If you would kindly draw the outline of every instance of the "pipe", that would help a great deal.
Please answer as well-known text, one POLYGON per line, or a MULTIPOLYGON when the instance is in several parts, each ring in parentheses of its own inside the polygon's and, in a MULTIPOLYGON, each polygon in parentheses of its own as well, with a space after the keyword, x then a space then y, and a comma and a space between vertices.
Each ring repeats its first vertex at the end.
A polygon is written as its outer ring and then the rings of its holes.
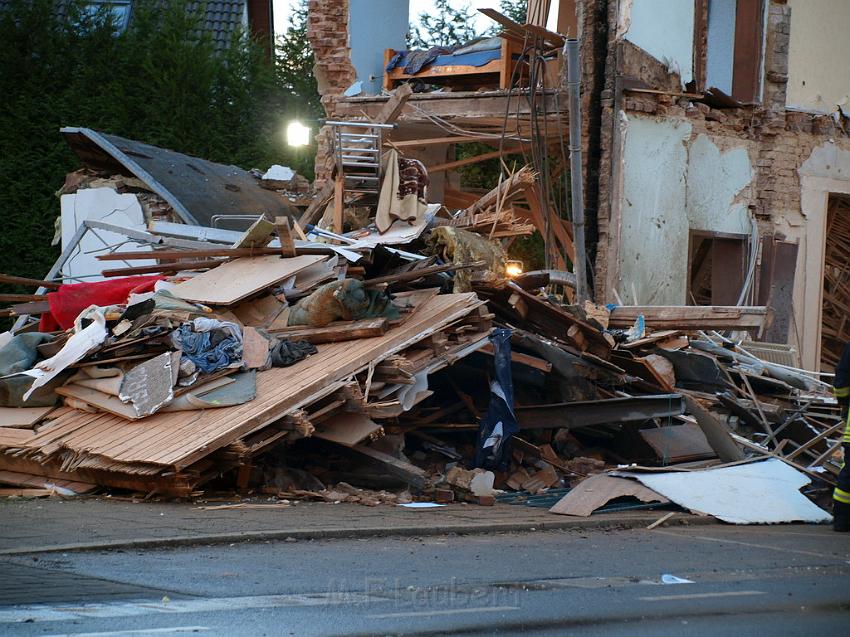
POLYGON ((579 41, 575 39, 567 39, 564 46, 564 52, 567 63, 567 83, 569 102, 569 141, 571 180, 571 207, 574 241, 575 261, 573 265, 576 276, 576 300, 580 304, 589 299, 586 266, 585 224, 582 168, 583 164, 582 155, 580 90, 581 86, 580 74, 579 41))

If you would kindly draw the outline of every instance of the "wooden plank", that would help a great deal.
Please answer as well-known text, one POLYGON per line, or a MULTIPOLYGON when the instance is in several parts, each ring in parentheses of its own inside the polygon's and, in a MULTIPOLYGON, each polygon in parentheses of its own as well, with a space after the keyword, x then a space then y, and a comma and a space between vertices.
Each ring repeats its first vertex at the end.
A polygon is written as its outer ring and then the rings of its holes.
POLYGON ((345 446, 352 447, 372 436, 380 432, 383 428, 365 415, 358 413, 339 413, 324 421, 313 433, 313 437, 337 443, 345 446))
POLYGON ((31 427, 42 419, 48 414, 56 408, 54 407, 38 407, 24 408, 0 407, 0 427, 31 427))
POLYGON ((344 177, 342 174, 338 174, 335 179, 334 186, 333 231, 338 234, 342 234, 343 232, 344 195, 344 177))
POLYGON ((42 287, 50 289, 57 289, 61 286, 61 282, 40 280, 17 276, 12 275, 0 274, 0 283, 14 284, 19 285, 33 287, 42 287))
POLYGON ((444 145, 474 142, 489 143, 493 143, 494 139, 490 137, 478 136, 449 136, 445 137, 436 137, 420 139, 406 140, 385 140, 385 144, 399 149, 406 148, 413 148, 423 146, 440 145, 444 145))
POLYGON ((309 224, 314 224, 322 214, 326 205, 334 195, 335 185, 335 181, 331 179, 327 179, 322 190, 315 195, 312 201, 298 220, 298 225, 304 229, 309 224))
POLYGON ((296 256, 296 251, 290 225, 290 221, 288 217, 277 217, 275 220, 275 228, 277 229, 280 245, 281 256, 285 258, 290 258, 296 256))
POLYGON ((211 271, 203 273, 174 287, 171 292, 176 297, 191 301, 214 305, 232 305, 249 296, 273 286, 296 274, 301 270, 321 261, 323 257, 315 255, 303 255, 289 259, 284 259, 277 256, 268 256, 236 259, 228 262, 211 271))
POLYGON ((501 150, 497 150, 466 158, 432 166, 426 167, 429 174, 451 170, 464 166, 480 162, 485 160, 512 154, 518 154, 523 152, 523 146, 510 146, 501 150))
POLYGON ((101 272, 102 276, 109 278, 131 276, 145 274, 171 274, 185 271, 202 270, 207 270, 215 268, 225 262, 222 260, 211 259, 209 260, 201 260, 166 263, 156 265, 106 269, 101 272))
POLYGON ((381 124, 393 124, 399 117, 403 109, 413 92, 413 88, 408 84, 403 84, 394 90, 388 101, 387 101, 373 120, 374 123, 381 124))
POLYGON ((424 488, 428 479, 428 474, 423 470, 416 466, 385 453, 362 444, 350 447, 352 450, 377 462, 384 466, 387 472, 403 480, 415 488, 424 488))
POLYGON ((292 340, 305 340, 314 344, 339 342, 365 338, 378 337, 386 333, 388 326, 388 321, 383 318, 346 322, 335 322, 323 327, 312 328, 305 326, 291 326, 283 328, 269 329, 269 333, 281 337, 285 337, 292 340))
MULTIPOLYGON (((97 259, 103 261, 111 261, 116 260, 125 261, 149 259, 153 253, 157 259, 165 260, 170 259, 199 259, 213 257, 227 257, 231 258, 244 257, 255 257, 269 255, 280 255, 280 249, 267 247, 251 248, 232 248, 222 247, 218 248, 183 250, 158 250, 154 253, 148 252, 127 252, 98 255, 97 259)), ((297 248, 299 255, 326 255, 331 256, 336 253, 330 248, 325 248, 312 246, 297 248)))
POLYGON ((74 399, 106 412, 130 420, 136 420, 141 418, 131 404, 123 403, 119 398, 94 389, 73 384, 69 384, 56 389, 56 393, 61 396, 74 399))
MULTIPOLYGON (((537 369, 543 372, 547 373, 551 372, 552 364, 545 360, 526 354, 511 350, 511 362, 520 364, 537 369)), ((489 342, 477 351, 494 357, 494 349, 492 344, 489 342)))
POLYGON ((760 329, 764 323, 767 315, 767 308, 762 306, 618 306, 611 311, 609 326, 616 328, 627 328, 632 326, 639 315, 644 316, 647 327, 672 330, 727 329, 760 329))
POLYGON ((291 367, 270 369, 257 375, 257 398, 242 405, 198 412, 158 413, 139 421, 129 421, 111 415, 74 412, 57 420, 53 426, 29 440, 28 444, 46 454, 60 442, 63 450, 76 454, 78 466, 89 466, 103 460, 125 469, 141 462, 144 467, 159 466, 181 470, 236 440, 273 423, 294 410, 310 404, 340 389, 351 375, 365 370, 372 361, 378 362, 406 348, 468 315, 482 304, 473 293, 436 296, 408 321, 379 337, 319 346, 319 353, 291 367))
POLYGON ((28 302, 43 301, 47 299, 46 295, 36 294, 0 294, 0 302, 7 303, 17 303, 28 302))

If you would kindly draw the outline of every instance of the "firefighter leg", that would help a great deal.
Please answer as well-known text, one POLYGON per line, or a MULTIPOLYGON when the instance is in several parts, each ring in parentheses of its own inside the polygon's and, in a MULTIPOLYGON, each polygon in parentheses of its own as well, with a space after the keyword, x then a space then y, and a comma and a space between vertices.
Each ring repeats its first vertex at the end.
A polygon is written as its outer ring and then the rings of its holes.
POLYGON ((833 494, 834 502, 833 514, 834 518, 833 526, 835 531, 846 532, 850 532, 850 442, 845 442, 843 446, 844 452, 844 463, 838 477, 837 484, 833 494))

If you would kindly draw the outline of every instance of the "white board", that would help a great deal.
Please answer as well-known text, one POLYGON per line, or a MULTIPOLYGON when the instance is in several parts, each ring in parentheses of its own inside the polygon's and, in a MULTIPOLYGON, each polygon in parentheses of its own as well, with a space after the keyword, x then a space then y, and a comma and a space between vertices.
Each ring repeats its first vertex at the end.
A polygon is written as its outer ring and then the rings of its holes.
MULTIPOLYGON (((146 230, 144 214, 136 195, 128 193, 120 194, 108 187, 80 189, 74 194, 62 195, 60 199, 62 236, 62 249, 66 249, 75 233, 84 220, 95 220, 142 231, 146 230)), ((105 263, 96 259, 97 255, 111 251, 120 252, 127 251, 150 250, 150 245, 140 246, 128 241, 126 236, 103 230, 97 230, 96 233, 90 231, 85 234, 63 269, 63 273, 68 276, 87 276, 86 281, 102 280, 101 271, 108 267, 105 263)), ((156 265, 156 260, 136 260, 127 265, 137 266, 156 265)))
POLYGON ((808 477, 780 460, 772 458, 767 460, 748 464, 689 472, 651 473, 618 472, 614 475, 634 478, 646 486, 692 512, 708 514, 733 524, 765 524, 795 522, 808 522, 815 523, 830 522, 833 517, 813 503, 801 493, 800 489, 811 482, 808 477))

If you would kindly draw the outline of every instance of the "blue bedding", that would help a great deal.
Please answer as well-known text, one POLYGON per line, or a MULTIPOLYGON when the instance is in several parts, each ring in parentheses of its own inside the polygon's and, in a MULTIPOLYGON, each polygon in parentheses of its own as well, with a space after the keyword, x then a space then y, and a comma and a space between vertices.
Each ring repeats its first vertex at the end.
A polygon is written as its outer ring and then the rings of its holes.
MULTIPOLYGON (((487 50, 478 52, 464 53, 457 55, 450 54, 437 56, 428 66, 446 66, 463 65, 477 67, 483 66, 494 60, 498 60, 501 55, 501 50, 487 50)), ((399 67, 405 67, 407 64, 407 51, 399 51, 387 64, 386 70, 389 71, 399 67)))

